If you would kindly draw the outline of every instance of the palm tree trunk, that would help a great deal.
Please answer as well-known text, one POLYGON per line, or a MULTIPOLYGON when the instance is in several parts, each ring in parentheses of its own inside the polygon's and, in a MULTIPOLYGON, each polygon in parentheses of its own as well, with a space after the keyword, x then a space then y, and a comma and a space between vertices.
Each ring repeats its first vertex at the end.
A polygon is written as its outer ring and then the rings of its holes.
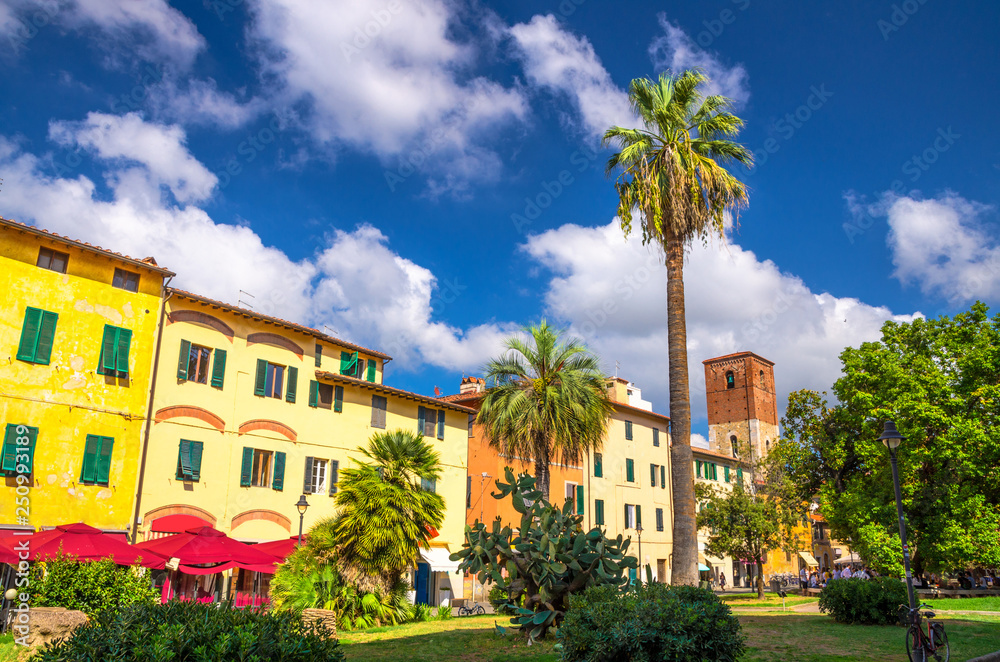
POLYGON ((668 340, 669 381, 669 408, 671 436, 671 473, 674 500, 673 549, 671 572, 671 580, 674 585, 698 585, 696 507, 694 491, 693 458, 690 443, 690 406, 685 303, 683 276, 684 244, 678 239, 670 239, 666 245, 668 340))
POLYGON ((554 503, 549 494, 550 476, 548 440, 543 437, 536 439, 534 456, 535 467, 536 489, 542 492, 542 498, 550 503, 554 503))

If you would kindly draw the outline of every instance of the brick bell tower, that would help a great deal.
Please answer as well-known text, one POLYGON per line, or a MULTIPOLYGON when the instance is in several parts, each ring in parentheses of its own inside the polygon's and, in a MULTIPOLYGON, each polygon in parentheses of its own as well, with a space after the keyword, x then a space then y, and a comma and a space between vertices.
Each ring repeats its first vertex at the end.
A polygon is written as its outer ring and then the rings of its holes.
POLYGON ((734 440, 744 445, 748 440, 757 458, 763 457, 778 437, 778 418, 773 368, 774 363, 751 352, 740 352, 704 361, 709 430, 709 446, 712 451, 734 457, 734 440))

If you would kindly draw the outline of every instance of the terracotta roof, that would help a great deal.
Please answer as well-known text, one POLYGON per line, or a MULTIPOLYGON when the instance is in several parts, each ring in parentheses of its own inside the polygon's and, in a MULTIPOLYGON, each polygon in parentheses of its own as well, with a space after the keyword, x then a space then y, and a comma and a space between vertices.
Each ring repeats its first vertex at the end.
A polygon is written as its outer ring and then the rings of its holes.
POLYGON ((382 358, 386 361, 391 361, 392 357, 388 355, 323 333, 315 329, 284 320, 280 318, 262 314, 252 310, 239 307, 176 288, 168 288, 168 292, 181 297, 248 317, 258 319, 312 336, 346 348, 355 350, 376 357, 382 358))
POLYGON ((447 402, 452 402, 471 401, 480 399, 485 395, 484 391, 483 393, 463 393, 441 396, 436 399, 447 402))
POLYGON ((719 453, 709 450, 694 446, 692 446, 692 452, 695 453, 728 460, 735 462, 739 462, 736 459, 729 455, 719 453))
MULTIPOLYGON (((670 419, 668 416, 623 403, 617 402, 612 402, 613 407, 617 410, 625 410, 658 419, 669 423, 670 419)), ((482 398, 486 393, 460 393, 440 397, 439 400, 450 402, 474 401, 482 398)))
POLYGON ((443 407, 468 414, 476 413, 475 409, 443 401, 439 397, 425 396, 393 387, 388 386, 326 371, 316 370, 315 375, 318 380, 325 380, 353 385, 380 393, 384 393, 434 406, 443 407))
POLYGON ((668 422, 670 421, 669 416, 661 414, 624 403, 617 402, 613 402, 614 409, 623 409, 642 414, 668 422))
POLYGON ((131 265, 157 273, 164 277, 174 277, 175 273, 158 266, 152 257, 138 259, 78 240, 67 237, 33 226, 6 218, 0 217, 0 227, 4 226, 41 237, 47 238, 62 244, 83 249, 93 253, 118 259, 131 265))
POLYGON ((707 364, 739 357, 752 356, 771 366, 775 365, 774 362, 750 351, 743 351, 703 360, 703 364, 707 364))

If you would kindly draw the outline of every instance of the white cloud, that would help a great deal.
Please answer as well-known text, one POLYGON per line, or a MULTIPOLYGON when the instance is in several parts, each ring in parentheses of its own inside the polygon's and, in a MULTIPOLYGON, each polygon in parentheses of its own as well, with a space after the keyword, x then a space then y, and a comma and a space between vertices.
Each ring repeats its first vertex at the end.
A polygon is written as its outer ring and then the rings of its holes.
POLYGON ((519 90, 467 74, 475 64, 476 48, 453 40, 451 6, 443 0, 392 0, 376 4, 350 0, 316 3, 303 0, 253 1, 251 34, 261 54, 265 75, 279 81, 288 103, 307 102, 307 125, 316 141, 370 150, 390 165, 412 159, 415 167, 432 172, 451 170, 455 176, 489 180, 498 176, 499 161, 477 141, 494 136, 499 123, 524 117, 526 105, 519 90))
POLYGON ((183 134, 175 128, 143 123, 136 115, 117 119, 93 114, 84 123, 54 123, 52 133, 57 140, 86 145, 96 153, 111 188, 110 196, 99 196, 95 183, 85 176, 55 177, 44 174, 45 159, 26 152, 9 139, 0 137, 0 170, 5 174, 4 215, 133 256, 154 256, 161 265, 178 273, 173 285, 235 304, 241 289, 252 294, 254 309, 320 328, 326 323, 344 338, 394 354, 401 368, 413 370, 425 362, 451 370, 476 370, 484 358, 498 352, 506 329, 490 323, 463 330, 432 319, 435 310, 461 300, 460 288, 438 284, 433 273, 392 251, 385 236, 372 226, 362 225, 351 231, 332 230, 329 236, 318 238, 314 255, 296 261, 277 248, 266 245, 249 226, 218 223, 197 206, 172 204, 160 192, 164 183, 194 202, 207 183, 204 168, 183 148, 183 134))
POLYGON ((185 132, 181 127, 147 123, 136 112, 121 116, 91 112, 83 122, 54 122, 50 124, 49 138, 63 146, 77 145, 94 151, 101 159, 142 164, 142 169, 117 169, 115 179, 120 182, 148 175, 153 186, 166 185, 180 203, 200 201, 208 198, 218 181, 216 177, 187 151, 185 132))
POLYGON ((220 91, 215 80, 210 78, 206 80, 190 79, 183 85, 172 79, 166 79, 149 90, 149 100, 157 116, 186 125, 204 125, 217 126, 224 129, 235 129, 253 120, 263 112, 267 104, 263 98, 255 97, 242 101, 235 95, 229 92, 220 91))
POLYGON ((516 45, 517 56, 522 60, 527 78, 532 85, 569 96, 576 106, 584 132, 599 139, 608 128, 614 125, 627 126, 635 121, 626 94, 616 86, 601 63, 589 41, 584 37, 577 37, 563 30, 554 15, 535 15, 530 22, 514 25, 509 31, 516 45))
MULTIPOLYGON (((827 390, 840 374, 839 354, 845 347, 880 338, 880 325, 886 320, 909 321, 913 316, 895 315, 887 308, 870 306, 858 300, 813 292, 797 277, 783 272, 775 265, 734 244, 704 247, 699 244, 692 247, 685 270, 689 371, 692 412, 697 421, 706 417, 703 360, 738 351, 753 351, 775 362, 776 381, 780 392, 779 415, 783 414, 788 392, 803 388, 827 390)), ((626 242, 616 221, 593 229, 568 224, 528 239, 523 250, 553 273, 544 298, 549 311, 565 323, 601 356, 609 373, 617 360, 621 363, 620 375, 635 382, 660 413, 668 410, 668 378, 666 312, 666 273, 659 252, 644 246, 634 233, 626 242)))
POLYGON ((948 192, 932 199, 918 199, 887 192, 877 204, 865 206, 849 195, 848 203, 853 213, 888 217, 889 232, 886 239, 895 269, 893 274, 902 284, 917 284, 924 294, 942 297, 953 303, 964 303, 978 298, 993 302, 1000 300, 1000 238, 994 226, 992 234, 983 222, 983 217, 995 208, 961 198, 955 193, 948 192))
POLYGON ((746 103, 750 95, 747 71, 741 63, 731 67, 726 65, 715 55, 706 51, 696 44, 684 30, 671 22, 662 13, 657 17, 665 34, 653 41, 648 50, 657 72, 668 70, 674 74, 690 68, 699 68, 711 79, 704 92, 709 95, 720 94, 733 99, 738 105, 746 103))
POLYGON ((52 0, 44 2, 28 0, 5 0, 0 6, 0 35, 7 34, 17 53, 30 46, 30 38, 40 29, 51 23, 75 30, 97 29, 99 41, 110 47, 104 51, 110 65, 131 64, 136 53, 146 60, 171 63, 187 69, 205 45, 205 41, 190 20, 164 0, 52 0))

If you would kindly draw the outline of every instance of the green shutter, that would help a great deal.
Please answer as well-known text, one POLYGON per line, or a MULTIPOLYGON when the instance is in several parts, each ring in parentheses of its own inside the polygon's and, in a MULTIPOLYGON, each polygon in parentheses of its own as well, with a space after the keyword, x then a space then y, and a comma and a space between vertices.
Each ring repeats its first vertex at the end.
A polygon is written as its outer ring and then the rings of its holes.
POLYGON ((598 525, 604 525, 604 500, 595 500, 595 523, 598 525))
POLYGON ((603 457, 601 453, 595 453, 594 458, 594 477, 603 477, 603 470, 602 461, 603 457))
POLYGON ((634 461, 631 459, 626 459, 626 482, 635 482, 634 471, 634 461))
POLYGON ((742 468, 737 468, 737 480, 741 485, 743 481, 743 475, 742 468))
POLYGON ((426 416, 426 411, 424 406, 418 406, 418 434, 423 435, 425 426, 426 416))
POLYGON ((101 349, 100 362, 98 370, 98 374, 112 374, 115 370, 115 350, 117 346, 118 328, 110 325, 105 325, 101 345, 101 349))
POLYGON ((265 359, 258 359, 257 364, 255 380, 255 387, 254 394, 258 396, 264 396, 265 394, 266 376, 268 364, 265 359))
POLYGON ((444 439, 445 427, 445 411, 440 409, 437 413, 437 437, 440 441, 444 439))
POLYGON ((322 346, 316 342, 315 347, 315 367, 321 367, 322 351, 322 346))
POLYGON ((272 486, 273 490, 283 490, 283 483, 286 455, 284 452, 275 452, 272 486))
POLYGON ((373 359, 369 359, 367 366, 367 374, 366 378, 368 382, 375 382, 376 378, 376 361, 373 359))
POLYGON ((656 467, 655 463, 650 465, 651 475, 651 486, 654 487, 656 486, 656 473, 657 475, 656 467))
POLYGON ((178 479, 190 479, 191 475, 191 441, 181 439, 179 445, 179 466, 178 479))
POLYGON ((665 470, 665 465, 660 465, 660 480, 662 489, 666 489, 665 470))
POLYGON ((240 486, 247 487, 251 486, 251 482, 253 461, 254 449, 250 447, 244 447, 243 451, 240 486))
POLYGON ((101 442, 100 451, 97 458, 97 464, 95 482, 102 484, 109 484, 111 462, 112 458, 113 438, 107 437, 102 437, 101 442))
POLYGON ((579 485, 576 488, 576 514, 581 515, 584 513, 584 490, 583 486, 579 485))
POLYGON ((37 348, 39 331, 41 324, 42 310, 27 306, 20 340, 16 358, 23 361, 34 362, 37 348))
POLYGON ((0 460, 0 470, 7 472, 15 472, 16 460, 16 432, 17 424, 12 423, 7 425, 2 452, 2 460, 0 460))
POLYGON ((310 380, 309 395, 308 405, 311 407, 316 408, 318 407, 319 389, 319 382, 314 380, 310 380))
POLYGON ((331 460, 329 464, 330 469, 328 478, 329 486, 329 495, 332 496, 336 494, 338 489, 339 471, 339 461, 335 460, 331 460))
POLYGON ((189 363, 191 343, 189 341, 181 339, 180 346, 177 374, 177 379, 185 382, 188 378, 187 371, 189 363))
POLYGON ((295 403, 297 390, 297 377, 298 371, 296 367, 289 366, 288 371, 286 395, 286 402, 295 403))
POLYGON ((101 445, 101 437, 94 435, 86 435, 85 450, 81 474, 80 482, 94 482, 96 475, 98 453, 101 445))
POLYGON ((2 446, 2 460, 0 460, 0 471, 7 472, 11 474, 30 474, 33 470, 33 455, 37 439, 38 428, 21 424, 8 424, 2 446), (28 440, 27 448, 22 445, 17 444, 17 438, 26 436, 28 440), (27 460, 18 461, 18 454, 27 455, 27 460), (24 433, 18 435, 18 428, 24 428, 24 433))
POLYGON ((129 372, 129 358, 130 342, 132 333, 131 329, 118 329, 118 334, 116 346, 116 369, 120 376, 126 376, 129 372))
POLYGON ((203 451, 203 442, 197 441, 192 441, 191 444, 190 460, 191 466, 191 479, 196 481, 200 480, 200 470, 203 451))
POLYGON ((629 523, 628 510, 629 504, 625 504, 624 507, 624 528, 628 528, 629 527, 629 523))
POLYGON ((625 436, 626 440, 633 440, 633 426, 631 421, 625 421, 625 436))
POLYGON ((58 314, 42 311, 40 327, 34 361, 37 364, 48 365, 50 360, 58 314))
POLYGON ((659 444, 659 432, 658 428, 654 428, 652 429, 653 437, 653 446, 658 448, 659 444))
POLYGON ((212 387, 223 389, 224 383, 224 378, 227 358, 227 354, 226 350, 220 349, 214 349, 213 370, 210 383, 212 387))
POLYGON ((312 493, 312 485, 311 478, 313 470, 314 458, 307 456, 305 459, 304 480, 303 487, 303 494, 308 494, 312 493))
POLYGON ((701 478, 702 472, 702 463, 700 460, 696 460, 696 477, 701 478))
POLYGON ((732 482, 730 480, 730 467, 725 465, 724 470, 724 479, 726 483, 732 482))
POLYGON ((351 352, 341 352, 341 368, 340 373, 344 375, 354 375, 357 367, 358 357, 358 352, 349 353, 351 352))
POLYGON ((641 508, 640 504, 635 506, 636 520, 636 528, 640 527, 641 525, 641 508))
POLYGON ((344 391, 342 386, 335 386, 334 391, 334 406, 333 408, 335 412, 341 412, 343 408, 344 391))

